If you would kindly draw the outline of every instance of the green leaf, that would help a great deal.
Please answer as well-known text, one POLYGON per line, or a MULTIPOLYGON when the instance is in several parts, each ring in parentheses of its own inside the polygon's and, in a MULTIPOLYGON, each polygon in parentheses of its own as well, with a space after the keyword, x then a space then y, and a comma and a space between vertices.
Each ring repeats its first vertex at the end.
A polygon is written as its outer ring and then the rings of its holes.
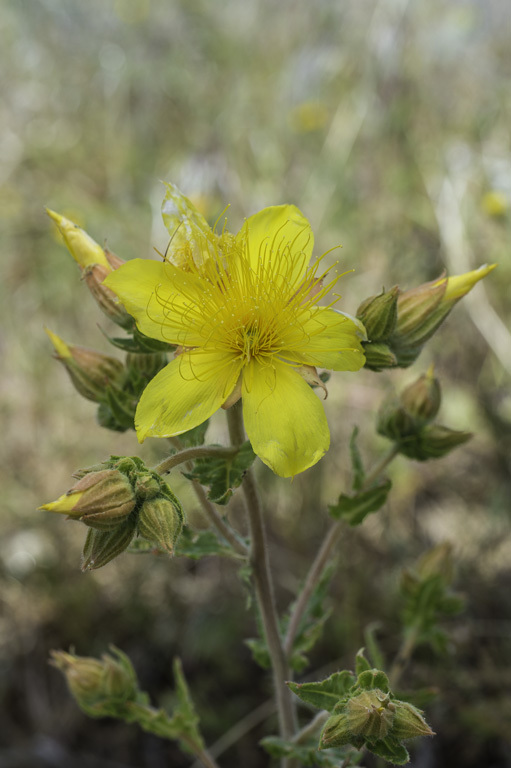
POLYGON ((177 346, 145 336, 135 325, 131 336, 125 337, 111 337, 104 331, 100 328, 103 334, 112 345, 129 353, 138 353, 145 354, 155 352, 172 352, 177 346))
POLYGON ((339 701, 344 698, 350 689, 356 683, 356 677, 350 672, 345 670, 334 673, 324 681, 299 684, 294 682, 288 682, 287 685, 300 699, 320 709, 324 709, 331 712, 339 701))
POLYGON ((253 659, 261 668, 266 670, 271 668, 271 661, 268 649, 265 641, 260 638, 251 638, 245 640, 245 645, 251 650, 253 659))
POLYGON ((391 486, 391 481, 387 479, 381 479, 377 485, 366 491, 361 491, 351 497, 345 494, 340 495, 338 501, 335 505, 330 505, 328 509, 330 515, 336 520, 343 519, 352 526, 356 526, 362 523, 362 522, 368 514, 378 511, 386 502, 391 486))
POLYGON ((173 713, 173 720, 179 725, 181 733, 186 735, 190 740, 202 750, 204 749, 204 744, 198 727, 199 723, 199 718, 196 712, 182 669, 182 664, 179 658, 174 659, 173 669, 176 686, 176 692, 178 704, 173 713))
POLYGON ((274 736, 263 738, 260 744, 275 759, 288 758, 294 758, 300 765, 306 768, 342 768, 351 765, 355 765, 361 757, 360 753, 356 753, 352 748, 334 748, 322 752, 318 751, 316 742, 300 744, 274 736))
POLYGON ((204 444, 206 431, 209 425, 209 419, 188 431, 181 434, 179 438, 184 447, 196 447, 204 444))
POLYGON ((355 663, 355 672, 358 677, 361 673, 372 669, 370 664, 364 655, 364 648, 361 648, 357 653, 355 663))
POLYGON ((193 470, 188 473, 183 473, 188 479, 195 479, 203 485, 209 487, 208 498, 215 503, 225 505, 232 495, 234 489, 240 485, 244 475, 255 459, 255 455, 249 441, 246 441, 235 455, 229 458, 205 458, 196 460, 193 470))
POLYGON ((228 543, 220 539, 214 531, 206 530, 194 531, 188 527, 184 527, 175 549, 175 556, 185 556, 193 560, 197 560, 207 556, 222 556, 226 557, 239 558, 239 555, 232 549, 228 543))
POLYGON ((386 739, 382 739, 375 742, 366 741, 366 746, 368 750, 394 765, 402 765, 408 763, 410 759, 407 749, 396 739, 388 736, 386 739))
POLYGON ((363 690, 369 690, 378 689, 387 694, 390 690, 389 681, 387 675, 383 672, 377 669, 363 670, 358 676, 357 683, 363 690))
POLYGON ((367 626, 364 632, 364 637, 368 651, 369 656, 372 662, 372 666, 378 668, 385 668, 386 666, 385 659, 378 642, 376 635, 377 630, 381 627, 379 622, 373 622, 367 626))
POLYGON ((359 431, 358 427, 354 426, 349 445, 350 451, 350 455, 353 472, 353 478, 352 489, 359 492, 363 486, 365 479, 365 472, 361 456, 357 442, 359 431))

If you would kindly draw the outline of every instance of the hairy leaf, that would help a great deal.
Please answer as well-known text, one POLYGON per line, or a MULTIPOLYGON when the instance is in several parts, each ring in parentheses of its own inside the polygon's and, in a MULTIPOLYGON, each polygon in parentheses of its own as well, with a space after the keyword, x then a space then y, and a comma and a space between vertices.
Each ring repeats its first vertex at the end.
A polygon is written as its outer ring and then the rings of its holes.
POLYGON ((293 682, 286 683, 292 691, 302 700, 320 709, 324 709, 331 712, 340 700, 344 698, 350 689, 356 682, 356 678, 351 672, 344 670, 335 673, 321 682, 314 682, 301 684, 293 682))
POLYGON ((184 474, 188 479, 195 479, 203 485, 209 487, 208 498, 215 503, 225 505, 232 495, 234 489, 241 484, 244 474, 254 461, 255 457, 250 442, 246 441, 234 456, 227 458, 210 457, 196 460, 192 471, 184 474))
POLYGON ((377 485, 365 491, 360 491, 354 495, 340 494, 338 501, 335 505, 330 505, 328 510, 330 515, 336 520, 343 519, 352 526, 356 526, 362 523, 366 516, 371 513, 378 511, 386 502, 391 486, 391 481, 387 479, 382 479, 377 485))

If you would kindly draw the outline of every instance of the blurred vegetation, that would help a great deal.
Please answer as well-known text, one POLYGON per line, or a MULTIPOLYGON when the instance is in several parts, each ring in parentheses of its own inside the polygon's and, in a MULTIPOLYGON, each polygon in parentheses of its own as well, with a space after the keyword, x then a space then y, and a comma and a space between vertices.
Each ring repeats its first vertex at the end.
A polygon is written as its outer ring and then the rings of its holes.
MULTIPOLYGON (((94 424, 94 405, 82 400, 50 356, 45 324, 68 341, 111 352, 97 325, 110 332, 42 209, 46 204, 70 217, 126 259, 166 248, 166 233, 160 220, 161 178, 175 181, 213 223, 228 202, 230 226, 235 232, 243 217, 273 203, 296 202, 313 224, 318 254, 341 242, 340 267, 345 271, 343 309, 354 314, 362 298, 399 283, 404 289, 448 271, 456 274, 496 260, 500 267, 457 308, 410 372, 339 374, 331 379, 327 412, 333 435, 332 450, 316 470, 280 483, 261 466, 280 604, 290 601, 327 525, 325 510, 349 476, 348 439, 355 423, 369 464, 386 446, 374 431, 374 413, 391 386, 402 387, 433 362, 445 392, 442 413, 451 426, 476 432, 474 440, 441 462, 422 465, 398 458, 391 472, 394 485, 387 508, 344 536, 331 594, 333 615, 313 656, 313 668, 323 673, 350 665, 368 624, 378 619, 381 644, 390 659, 397 650, 399 573, 429 546, 448 539, 453 545, 467 611, 449 623, 450 645, 442 658, 420 648, 403 687, 436 686, 442 694, 428 706, 428 718, 438 736, 420 744, 416 766, 511 766, 511 534, 510 530, 511 348, 509 321, 511 170, 511 34, 507 0, 409 2, 401 0, 207 2, 203 0, 4 0, 0 12, 0 230, 3 276, 0 286, 2 536, 0 542, 0 764, 1 768, 185 766, 190 762, 170 745, 113 721, 88 721, 72 703, 59 674, 47 665, 49 649, 75 647, 80 654, 100 655, 112 641, 130 656, 146 689, 163 704, 171 689, 171 658, 180 652, 209 743, 268 699, 269 687, 239 639, 253 635, 254 627, 231 563, 207 558, 197 563, 125 556, 96 574, 79 573, 81 527, 34 510, 69 487, 71 473, 111 454, 137 453, 151 463, 165 450, 155 439, 138 449, 134 435, 110 433, 94 424)), ((253 730, 221 758, 224 766, 260 767, 267 758, 251 749, 254 737, 270 733, 271 711, 267 706, 253 730)), ((185 490, 182 500, 193 517, 195 504, 185 490)), ((211 426, 215 437, 223 428, 221 418, 211 426)))

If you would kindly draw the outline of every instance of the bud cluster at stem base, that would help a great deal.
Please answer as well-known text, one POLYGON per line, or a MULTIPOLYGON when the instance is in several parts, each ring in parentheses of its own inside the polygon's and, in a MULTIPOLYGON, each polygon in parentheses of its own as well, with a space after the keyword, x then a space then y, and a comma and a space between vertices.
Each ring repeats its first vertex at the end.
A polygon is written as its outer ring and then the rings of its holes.
POLYGON ((359 749, 365 746, 370 751, 395 764, 403 764, 409 761, 409 755, 402 742, 419 736, 432 735, 433 732, 426 722, 421 711, 408 702, 397 699, 390 689, 388 678, 381 670, 366 668, 358 676, 355 683, 337 703, 322 730, 319 748, 324 749, 343 746, 350 744, 359 749))

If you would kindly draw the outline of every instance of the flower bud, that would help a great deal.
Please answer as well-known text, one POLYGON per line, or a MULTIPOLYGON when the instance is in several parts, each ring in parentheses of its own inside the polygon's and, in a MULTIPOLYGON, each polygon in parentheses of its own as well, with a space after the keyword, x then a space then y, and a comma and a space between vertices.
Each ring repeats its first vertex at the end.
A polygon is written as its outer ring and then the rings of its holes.
POLYGON ((320 745, 321 749, 340 746, 350 743, 360 747, 366 740, 372 741, 382 739, 389 735, 393 726, 395 707, 390 695, 378 689, 372 689, 350 696, 347 700, 327 721, 321 734, 320 745))
POLYGON ((91 527, 88 532, 83 551, 82 558, 82 571, 97 569, 105 565, 127 549, 132 540, 135 533, 135 521, 131 518, 127 518, 124 522, 118 525, 112 530, 99 530, 91 527))
POLYGON ((183 523, 183 513, 177 498, 170 499, 165 496, 160 496, 146 501, 142 505, 139 513, 137 526, 139 534, 144 538, 155 543, 162 549, 170 554, 173 554, 175 544, 181 532, 183 523))
POLYGON ((446 455, 454 449, 471 439, 472 434, 468 432, 453 430, 438 424, 429 424, 422 429, 419 434, 408 440, 401 443, 399 448, 400 452, 410 458, 421 461, 442 457, 446 455))
POLYGON ((62 339, 52 332, 45 329, 56 351, 56 359, 63 363, 77 391, 86 398, 95 402, 101 402, 104 398, 106 389, 108 385, 119 380, 124 370, 124 366, 119 360, 84 347, 66 344, 62 339))
POLYGON ((396 397, 392 396, 384 401, 378 412, 377 419, 377 430, 379 434, 393 441, 398 442, 409 437, 415 433, 417 429, 417 423, 411 414, 404 408, 399 400, 396 397))
POLYGON ((397 318, 397 304, 399 289, 396 285, 391 290, 369 298, 362 302, 357 311, 357 318, 362 322, 366 329, 368 339, 372 342, 386 341, 392 333, 395 327, 397 318))
POLYGON ((87 657, 81 657, 61 651, 52 651, 52 664, 64 673, 71 693, 81 708, 97 716, 113 714, 116 706, 135 700, 137 693, 137 682, 135 673, 127 657, 116 649, 113 649, 117 658, 105 653, 100 660, 87 657))
POLYGON ((419 736, 434 735, 434 733, 424 719, 421 711, 409 703, 402 701, 394 700, 393 703, 395 709, 392 730, 392 735, 401 740, 405 740, 419 736))
POLYGON ((153 353, 128 353, 126 357, 126 366, 130 372, 149 382, 168 362, 167 357, 164 352, 155 352, 153 353))
POLYGON ((363 347, 366 360, 365 367, 369 369, 377 372, 384 369, 396 367, 397 363, 397 358, 388 345, 382 342, 362 342, 363 347))
POLYGON ((427 373, 423 375, 403 391, 400 396, 401 403, 409 414, 419 423, 424 424, 430 421, 437 415, 441 401, 441 396, 440 383, 434 376, 434 370, 432 365, 427 373))
POLYGON ((105 246, 104 249, 105 256, 112 270, 114 270, 126 263, 126 260, 121 258, 116 254, 111 251, 105 246))
POLYGON ((397 300, 397 322, 390 338, 389 345, 396 355, 399 367, 408 367, 417 357, 423 345, 436 331, 458 301, 471 290, 473 286, 495 268, 495 265, 484 265, 477 269, 459 276, 442 277, 401 293, 397 300))
POLYGON ((83 271, 83 279, 96 302, 104 314, 120 326, 127 330, 134 329, 134 320, 121 303, 118 298, 103 282, 106 277, 112 270, 103 264, 94 264, 86 267, 83 271))
POLYGON ((61 234, 68 249, 75 260, 82 269, 84 269, 95 264, 100 264, 109 272, 112 270, 104 250, 101 246, 97 243, 83 230, 71 221, 63 216, 49 209, 46 209, 47 214, 52 218, 61 234))
POLYGON ((39 508, 49 511, 68 514, 68 518, 79 519, 91 527, 103 530, 111 530, 115 528, 127 518, 133 510, 136 504, 136 498, 129 480, 125 475, 115 469, 105 469, 87 473, 65 494, 55 501, 46 504, 39 508))

